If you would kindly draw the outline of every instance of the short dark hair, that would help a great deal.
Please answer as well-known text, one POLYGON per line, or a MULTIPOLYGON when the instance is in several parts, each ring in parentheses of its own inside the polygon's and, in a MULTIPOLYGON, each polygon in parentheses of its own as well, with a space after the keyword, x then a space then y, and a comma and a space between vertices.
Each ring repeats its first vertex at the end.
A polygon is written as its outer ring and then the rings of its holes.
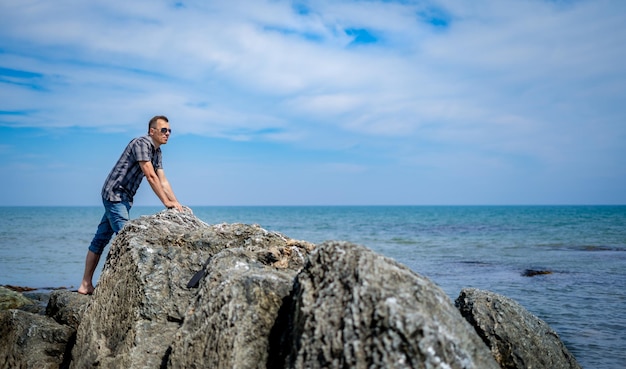
POLYGON ((157 120, 161 119, 167 122, 169 122, 168 118, 167 117, 162 115, 157 115, 159 116, 154 116, 149 122, 149 129, 151 128, 155 128, 157 120))

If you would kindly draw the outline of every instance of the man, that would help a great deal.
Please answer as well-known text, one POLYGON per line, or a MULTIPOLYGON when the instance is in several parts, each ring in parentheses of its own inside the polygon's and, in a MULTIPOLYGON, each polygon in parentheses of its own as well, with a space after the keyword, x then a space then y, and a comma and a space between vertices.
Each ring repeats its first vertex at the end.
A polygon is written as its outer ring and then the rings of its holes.
POLYGON ((133 139, 128 145, 106 179, 102 189, 102 196, 105 212, 95 234, 86 257, 84 275, 78 292, 82 294, 92 294, 94 290, 92 282, 94 272, 100 259, 101 254, 113 235, 118 233, 129 219, 129 212, 133 202, 133 198, 144 176, 157 196, 166 207, 172 209, 183 210, 174 193, 165 175, 162 165, 162 158, 160 146, 166 144, 171 133, 169 122, 165 116, 155 116, 149 122, 147 135, 133 139))

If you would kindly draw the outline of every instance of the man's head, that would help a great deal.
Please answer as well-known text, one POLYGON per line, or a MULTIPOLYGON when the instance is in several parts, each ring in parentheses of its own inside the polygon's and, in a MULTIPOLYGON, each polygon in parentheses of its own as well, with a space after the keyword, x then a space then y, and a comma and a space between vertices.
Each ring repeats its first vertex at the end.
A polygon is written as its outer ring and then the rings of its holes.
POLYGON ((148 133, 157 147, 163 144, 166 144, 171 133, 169 122, 167 117, 163 116, 154 116, 149 122, 149 128, 148 133))

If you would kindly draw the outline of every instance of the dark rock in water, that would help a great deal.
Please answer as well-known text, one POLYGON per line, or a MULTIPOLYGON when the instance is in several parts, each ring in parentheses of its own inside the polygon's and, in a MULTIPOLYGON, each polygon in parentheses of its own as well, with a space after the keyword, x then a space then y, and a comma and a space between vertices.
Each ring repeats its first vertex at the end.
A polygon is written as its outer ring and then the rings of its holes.
POLYGON ((24 306, 33 305, 35 304, 35 302, 27 298, 20 293, 6 287, 0 286, 0 311, 4 310, 13 309, 23 308, 24 306))
MULTIPOLYGON (((429 280, 392 260, 374 253, 365 247, 343 242, 328 242, 318 246, 305 267, 296 279, 292 305, 285 326, 289 328, 279 343, 283 352, 277 357, 284 357, 288 368, 498 368, 497 364, 474 330, 463 318, 444 292, 429 280)), ((279 361, 275 367, 283 367, 279 361)))
POLYGON ((0 368, 58 368, 67 367, 70 357, 68 350, 71 347, 75 331, 71 328, 57 323, 52 319, 48 317, 19 310, 0 311, 0 368))
POLYGON ((564 345, 557 334, 542 320, 532 314, 512 299, 490 292, 470 288, 462 290, 456 301, 456 305, 464 316, 474 327, 502 368, 549 368, 553 369, 580 368, 575 359, 564 345))
POLYGON ((545 275, 552 274, 552 271, 548 270, 540 270, 530 269, 526 269, 522 274, 522 276, 530 277, 540 275, 545 275))
MULTIPOLYGON (((55 294, 60 293, 69 296, 76 295, 76 293, 71 293, 64 287, 54 288, 50 287, 42 288, 36 288, 19 286, 5 285, 0 287, 0 310, 13 309, 18 309, 40 315, 46 315, 46 310, 48 306, 51 294, 55 294)), ((61 324, 66 324, 65 322, 61 322, 61 324)))
POLYGON ((462 313, 478 328, 473 329, 439 287, 407 268, 364 247, 342 242, 327 242, 318 246, 263 229, 257 225, 233 224, 207 225, 188 212, 167 211, 130 221, 115 238, 93 295, 85 296, 66 290, 52 291, 47 298, 46 316, 15 310, 0 311, 0 368, 194 368, 198 367, 217 368, 498 368, 491 354, 499 360, 513 356, 507 363, 522 358, 528 367, 573 368, 574 360, 547 325, 521 313, 524 309, 504 298, 489 297, 496 305, 489 305, 474 294, 466 292, 457 301, 462 313), (525 357, 531 350, 535 361, 525 357), (484 312, 486 319, 474 312, 484 312))
POLYGON ((8 285, 4 285, 5 288, 18 292, 25 292, 34 291, 37 289, 32 287, 18 286, 8 285))

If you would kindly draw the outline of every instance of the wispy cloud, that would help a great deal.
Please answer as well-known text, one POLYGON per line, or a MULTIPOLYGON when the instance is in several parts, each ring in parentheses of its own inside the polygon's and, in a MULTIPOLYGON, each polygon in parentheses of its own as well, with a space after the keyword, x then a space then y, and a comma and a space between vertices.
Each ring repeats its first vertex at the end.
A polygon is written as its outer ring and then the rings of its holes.
POLYGON ((626 3, 617 0, 531 1, 496 0, 384 1, 219 1, 197 2, 144 1, 122 2, 62 0, 50 2, 26 1, 0 3, 3 21, 0 25, 0 125, 10 127, 81 127, 109 132, 129 130, 155 113, 169 114, 176 132, 235 141, 264 141, 322 150, 355 147, 368 148, 398 163, 429 161, 443 168, 451 164, 450 158, 463 157, 477 167, 496 160, 516 168, 521 158, 544 166, 574 167, 587 162, 582 170, 594 175, 600 166, 626 175, 626 135, 624 99, 626 95, 626 30, 626 3))

